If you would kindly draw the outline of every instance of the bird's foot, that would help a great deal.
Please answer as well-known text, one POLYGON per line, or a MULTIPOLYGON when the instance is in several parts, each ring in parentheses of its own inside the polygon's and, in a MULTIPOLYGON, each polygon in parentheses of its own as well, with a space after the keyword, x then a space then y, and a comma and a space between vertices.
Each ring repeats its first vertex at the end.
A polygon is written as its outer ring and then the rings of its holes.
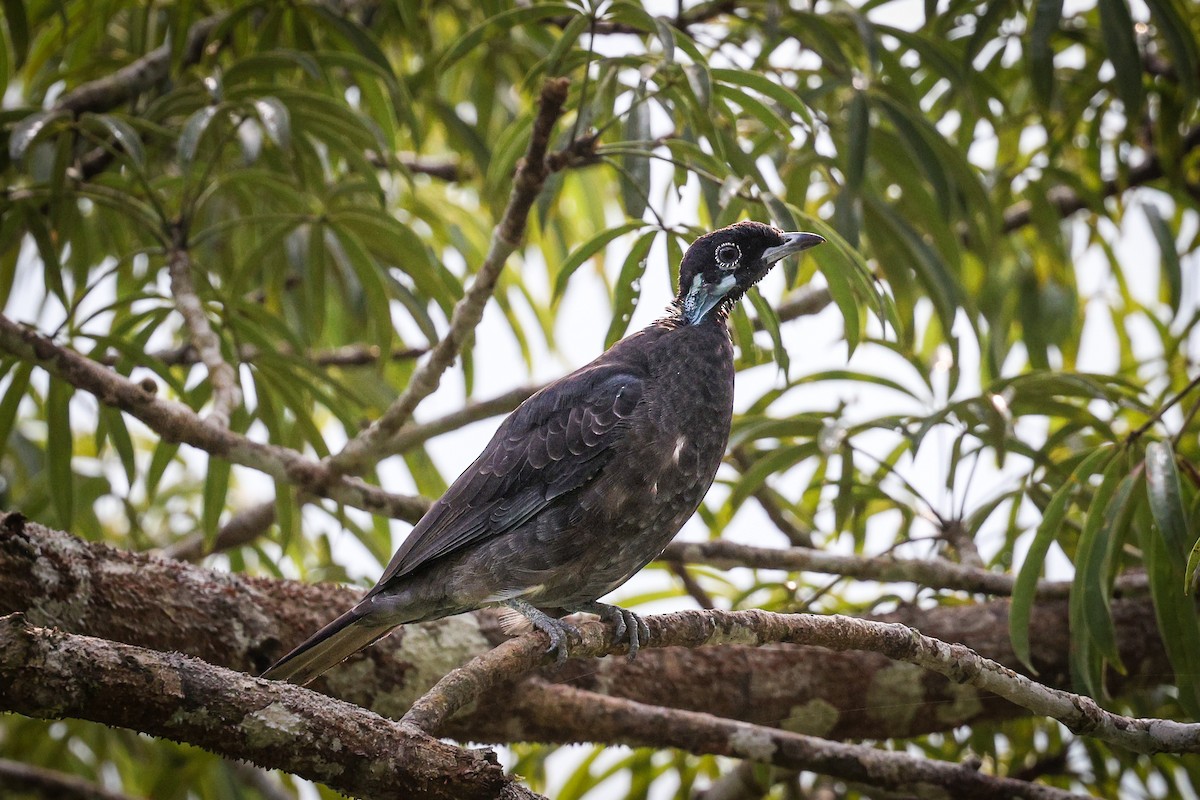
POLYGON ((596 614, 605 622, 611 623, 614 627, 613 643, 618 643, 627 638, 629 646, 628 660, 634 661, 642 643, 648 641, 650 634, 648 625, 644 619, 633 611, 616 606, 597 602, 593 602, 576 607, 572 610, 596 614))
POLYGON ((539 609, 520 599, 511 599, 504 604, 517 611, 526 617, 534 627, 546 634, 551 642, 545 653, 554 653, 556 658, 556 665, 561 666, 567 659, 569 655, 569 640, 573 637, 578 639, 580 635, 576 626, 548 615, 539 609))

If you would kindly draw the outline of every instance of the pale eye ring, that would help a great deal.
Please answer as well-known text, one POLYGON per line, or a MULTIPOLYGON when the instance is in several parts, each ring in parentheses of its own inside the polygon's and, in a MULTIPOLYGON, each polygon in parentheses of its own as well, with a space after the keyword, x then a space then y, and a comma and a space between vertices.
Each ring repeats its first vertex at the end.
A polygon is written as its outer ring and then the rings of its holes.
POLYGON ((717 265, 722 269, 729 270, 734 268, 740 260, 741 256, 740 248, 735 244, 731 243, 723 243, 716 248, 715 255, 717 265))

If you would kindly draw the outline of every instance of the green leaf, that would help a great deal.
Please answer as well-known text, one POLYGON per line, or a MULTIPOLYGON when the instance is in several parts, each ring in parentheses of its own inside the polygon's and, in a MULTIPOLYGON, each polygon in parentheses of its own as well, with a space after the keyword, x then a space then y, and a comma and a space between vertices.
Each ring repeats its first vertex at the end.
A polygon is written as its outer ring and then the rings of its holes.
MULTIPOLYGON (((622 202, 629 217, 640 220, 647 209, 650 186, 650 161, 647 157, 631 153, 621 154, 621 164, 624 173, 620 182, 622 202)), ((649 104, 646 100, 646 82, 640 82, 624 124, 623 137, 627 142, 646 143, 651 137, 649 104)))
POLYGON ((1190 533, 1182 499, 1182 491, 1174 453, 1170 443, 1164 441, 1147 444, 1145 459, 1148 496, 1154 520, 1172 558, 1180 565, 1185 564, 1192 544, 1195 539, 1190 533))
POLYGON ((578 15, 578 10, 567 4, 549 3, 526 7, 520 7, 507 10, 493 16, 470 30, 453 43, 442 56, 437 66, 436 73, 443 72, 468 53, 477 49, 489 35, 497 35, 503 30, 555 17, 569 17, 578 15))
POLYGON ((1186 96, 1194 97, 1200 93, 1200 54, 1195 35, 1190 35, 1189 22, 1181 12, 1174 0, 1146 0, 1158 32, 1166 42, 1175 62, 1175 72, 1186 96))
POLYGON ((110 114, 86 114, 81 117, 82 122, 94 121, 104 128, 113 139, 122 151, 128 155, 131 161, 140 167, 144 166, 146 157, 142 139, 130 124, 119 118, 110 114))
POLYGON ((291 130, 290 114, 286 105, 276 97, 268 96, 253 100, 253 104, 260 122, 269 139, 277 146, 285 150, 290 146, 291 130))
POLYGON ((1116 73, 1115 80, 1117 92, 1124 105, 1124 117, 1130 127, 1135 127, 1135 121, 1140 118, 1144 97, 1142 79, 1143 71, 1132 18, 1129 7, 1125 0, 1098 0, 1097 5, 1099 12, 1101 29, 1107 57, 1112 63, 1116 73))
POLYGON ((153 501, 157 494, 158 486, 166 470, 170 465, 178 452, 180 445, 166 440, 160 440, 155 447, 145 478, 145 490, 148 501, 153 501))
POLYGON ((1054 84, 1054 53, 1050 41, 1051 37, 1058 32, 1063 8, 1063 0, 1035 0, 1033 8, 1033 18, 1029 25, 1029 45, 1028 72, 1035 97, 1043 109, 1048 109, 1052 100, 1054 84))
POLYGON ((762 74, 745 70, 723 69, 713 69, 711 73, 712 79, 718 82, 746 87, 754 90, 773 100, 784 108, 793 113, 804 123, 811 127, 814 123, 812 112, 798 94, 793 90, 771 80, 762 74))
POLYGON ((773 356, 780 371, 786 380, 790 369, 790 358, 786 348, 783 343, 779 318, 771 304, 767 302, 757 287, 752 287, 746 294, 756 311, 758 320, 771 339, 773 356))
POLYGON ((33 113, 17 122, 13 127, 8 143, 9 155, 12 161, 19 161, 26 155, 33 143, 57 121, 67 119, 70 115, 64 111, 57 111, 52 109, 33 113))
POLYGON ((1087 506, 1085 521, 1075 553, 1075 574, 1069 600, 1072 648, 1071 668, 1078 690, 1099 698, 1103 692, 1103 672, 1106 660, 1122 669, 1110 607, 1110 589, 1109 580, 1114 552, 1107 537, 1119 536, 1118 520, 1123 517, 1140 476, 1126 473, 1125 458, 1113 458, 1103 472, 1102 480, 1087 506))
POLYGON ((231 463, 223 458, 209 454, 202 503, 202 523, 205 540, 205 551, 211 551, 220 529, 220 517, 224 510, 230 482, 231 463))
POLYGON ((3 0, 4 17, 13 46, 13 53, 14 67, 19 70, 25 62, 29 48, 29 33, 28 20, 23 0, 3 0))
POLYGON ((646 268, 648 255, 657 235, 657 231, 650 231, 639 237, 632 246, 617 278, 614 288, 612 319, 605 338, 605 349, 609 347, 624 335, 628 328, 630 320, 640 298, 641 280, 646 268))
POLYGON ((1188 558, 1185 574, 1185 590, 1188 595, 1194 595, 1200 587, 1200 539, 1199 537, 1193 546, 1188 558))
POLYGON ((583 264, 602 250, 611 242, 626 233, 646 227, 647 223, 640 220, 634 220, 619 226, 602 231, 598 234, 574 250, 559 267, 556 275, 553 296, 555 302, 560 300, 565 291, 570 278, 583 264))
POLYGON ((1046 555, 1051 545, 1056 539, 1072 498, 1082 483, 1089 479, 1114 453, 1113 447, 1104 446, 1092 451, 1076 468, 1065 482, 1055 492, 1046 508, 1017 577, 1013 591, 1009 622, 1011 643, 1018 659, 1028 667, 1033 674, 1037 673, 1031 662, 1029 626, 1038 581, 1046 555))
POLYGON ((4 394, 0 401, 0 457, 6 452, 14 427, 14 423, 19 404, 28 392, 30 376, 34 365, 30 362, 20 362, 12 369, 9 386, 5 389, 4 394))
POLYGON ((180 164, 185 167, 189 166, 194 159, 200 142, 209 125, 220 110, 220 106, 208 105, 199 109, 189 116, 185 122, 177 144, 177 153, 180 164))
POLYGON ((1167 291, 1167 298, 1173 312, 1178 315, 1182 293, 1182 267, 1174 235, 1154 203, 1147 202, 1142 205, 1151 229, 1160 249, 1161 257, 1160 263, 1161 277, 1167 291))
POLYGON ((73 522, 75 489, 72 470, 73 440, 69 404, 75 388, 64 381, 51 378, 46 399, 47 443, 47 469, 50 497, 56 513, 58 525, 69 531, 73 522))
POLYGON ((1161 640, 1175 673, 1175 683, 1180 704, 1193 719, 1200 719, 1200 628, 1194 598, 1178 590, 1184 579, 1184 564, 1172 550, 1165 538, 1156 534, 1150 520, 1140 519, 1139 524, 1140 540, 1161 640))
POLYGON ((136 479, 137 470, 135 450, 133 442, 124 420, 123 414, 117 409, 101 404, 99 408, 99 414, 104 423, 109 441, 117 452, 128 481, 131 487, 136 479))

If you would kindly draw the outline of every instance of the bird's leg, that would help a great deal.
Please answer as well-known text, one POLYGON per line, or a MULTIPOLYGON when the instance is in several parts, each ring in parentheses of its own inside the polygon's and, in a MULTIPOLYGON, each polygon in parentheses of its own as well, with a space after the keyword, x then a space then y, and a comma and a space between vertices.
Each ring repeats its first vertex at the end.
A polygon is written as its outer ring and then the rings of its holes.
POLYGON ((629 640, 628 660, 633 661, 643 642, 648 641, 650 633, 648 625, 641 616, 632 611, 612 605, 596 602, 592 602, 574 607, 569 610, 597 614, 603 621, 612 623, 614 627, 614 644, 625 638, 629 640))
POLYGON ((517 611, 529 619, 533 626, 545 633, 551 641, 546 653, 554 652, 556 656, 556 663, 560 666, 567 660, 569 648, 569 636, 579 636, 577 628, 573 625, 564 621, 550 616, 518 597, 505 601, 504 605, 517 611))

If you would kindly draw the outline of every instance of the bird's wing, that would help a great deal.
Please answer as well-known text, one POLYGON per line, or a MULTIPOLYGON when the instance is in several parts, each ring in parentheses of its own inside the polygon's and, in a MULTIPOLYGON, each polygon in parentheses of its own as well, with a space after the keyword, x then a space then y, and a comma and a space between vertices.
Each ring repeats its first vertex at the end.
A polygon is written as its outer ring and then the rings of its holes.
POLYGON ((644 381, 625 365, 597 365, 559 380, 529 398, 506 419, 482 453, 429 510, 398 549, 372 593, 424 564, 482 539, 501 534, 520 526, 561 496, 589 483, 607 461, 614 445, 624 435, 628 419, 643 396, 644 381))

